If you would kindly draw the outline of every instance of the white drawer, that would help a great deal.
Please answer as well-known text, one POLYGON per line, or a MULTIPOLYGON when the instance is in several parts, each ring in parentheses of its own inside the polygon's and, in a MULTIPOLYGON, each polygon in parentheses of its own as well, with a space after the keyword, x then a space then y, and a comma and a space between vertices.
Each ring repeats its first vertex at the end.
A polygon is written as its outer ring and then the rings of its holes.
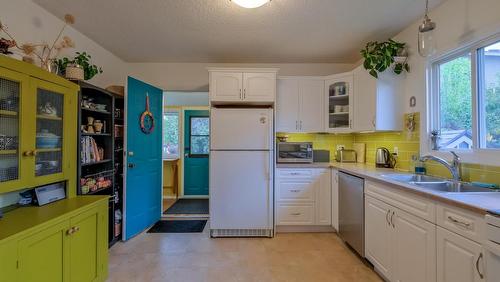
POLYGON ((434 202, 426 198, 414 194, 410 192, 406 192, 396 188, 376 182, 366 181, 365 184, 365 192, 366 194, 399 208, 409 213, 422 218, 433 223, 436 223, 436 208, 434 202))
POLYGON ((293 181, 281 180, 278 184, 278 201, 315 201, 315 186, 313 180, 298 181, 298 180, 293 181))
POLYGON ((303 178, 307 178, 312 179, 314 176, 314 169, 277 169, 278 171, 278 177, 281 179, 290 179, 303 178))
POLYGON ((444 204, 437 204, 437 225, 477 242, 481 244, 483 242, 485 231, 484 233, 485 223, 484 218, 482 215, 465 210, 460 208, 454 207, 444 204))
POLYGON ((277 225, 314 225, 314 217, 315 211, 314 204, 298 204, 278 203, 277 212, 277 221, 278 221, 277 225))

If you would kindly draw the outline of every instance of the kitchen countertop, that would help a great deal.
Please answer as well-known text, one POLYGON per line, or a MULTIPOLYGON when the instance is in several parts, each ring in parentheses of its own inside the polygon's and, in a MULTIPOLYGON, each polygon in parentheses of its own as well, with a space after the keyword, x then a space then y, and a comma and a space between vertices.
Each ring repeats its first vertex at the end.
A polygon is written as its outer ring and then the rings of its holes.
POLYGON ((297 164, 278 164, 277 168, 323 168, 330 167, 367 179, 388 184, 393 187, 409 192, 440 202, 466 209, 475 212, 483 214, 490 213, 500 215, 500 192, 478 192, 456 193, 434 191, 413 185, 400 182, 383 177, 384 174, 405 173, 397 170, 382 168, 377 168, 373 165, 357 163, 343 163, 331 162, 329 163, 297 164))

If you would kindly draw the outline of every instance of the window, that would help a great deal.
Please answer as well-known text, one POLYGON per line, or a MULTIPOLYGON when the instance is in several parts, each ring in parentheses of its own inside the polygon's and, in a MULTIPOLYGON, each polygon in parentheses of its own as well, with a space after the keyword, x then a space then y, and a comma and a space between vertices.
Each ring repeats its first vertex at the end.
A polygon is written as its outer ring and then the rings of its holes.
POLYGON ((190 154, 192 156, 205 156, 209 154, 209 117, 190 117, 190 145, 191 143, 190 154))
POLYGON ((479 130, 481 147, 488 148, 493 148, 500 149, 500 41, 482 48, 478 49, 478 61, 479 77, 478 81, 480 124, 479 130))
POLYGON ((432 72, 431 114, 430 118, 433 130, 438 132, 437 146, 440 150, 459 149, 463 150, 478 149, 500 149, 500 40, 483 43, 464 49, 460 52, 433 63, 432 72))
POLYGON ((163 158, 166 159, 179 158, 179 112, 175 111, 176 112, 170 111, 163 114, 163 158))

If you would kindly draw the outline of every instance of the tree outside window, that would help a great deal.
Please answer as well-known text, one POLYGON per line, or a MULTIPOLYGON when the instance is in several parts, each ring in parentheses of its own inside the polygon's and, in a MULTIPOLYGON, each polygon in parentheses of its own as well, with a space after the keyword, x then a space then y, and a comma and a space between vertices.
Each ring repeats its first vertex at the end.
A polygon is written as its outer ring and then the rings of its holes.
POLYGON ((163 159, 175 158, 179 158, 179 112, 165 112, 163 116, 163 159))

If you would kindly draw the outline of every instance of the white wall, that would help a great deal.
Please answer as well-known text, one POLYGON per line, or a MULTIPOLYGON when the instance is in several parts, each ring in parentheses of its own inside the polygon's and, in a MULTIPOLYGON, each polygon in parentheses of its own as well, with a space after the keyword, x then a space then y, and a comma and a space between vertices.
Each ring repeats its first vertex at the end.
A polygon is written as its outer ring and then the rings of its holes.
POLYGON ((130 63, 129 68, 130 74, 135 77, 157 86, 165 90, 176 91, 208 91, 208 74, 207 67, 275 67, 280 68, 279 75, 296 75, 313 76, 328 75, 353 70, 353 64, 273 64, 228 64, 206 63, 130 63))
MULTIPOLYGON (((437 51, 436 56, 450 51, 472 40, 477 40, 482 38, 493 32, 500 32, 500 0, 448 0, 433 10, 429 14, 430 18, 438 24, 435 33, 437 40, 437 51)), ((419 20, 405 29, 393 38, 396 40, 406 42, 409 48, 410 54, 409 62, 411 70, 406 79, 406 98, 405 108, 406 112, 413 111, 419 111, 423 113, 425 109, 425 91, 426 83, 425 76, 427 59, 418 55, 417 48, 417 29, 422 20, 419 20), (414 110, 409 108, 408 98, 414 95, 417 97, 417 106, 414 110)))
MULTIPOLYGON (((3 24, 8 26, 9 33, 13 35, 18 43, 24 43, 53 42, 63 24, 62 21, 36 4, 29 0, 0 0, 0 20, 3 24)), ((76 45, 75 48, 65 50, 62 55, 71 56, 77 51, 85 51, 91 55, 94 64, 103 67, 103 74, 98 75, 89 82, 101 87, 105 87, 113 84, 120 85, 124 84, 127 71, 127 64, 122 60, 96 43, 83 34, 68 26, 64 34, 72 38, 76 45)), ((83 20, 77 18, 76 21, 83 20)), ((5 35, 0 36, 5 37, 5 35)))
MULTIPOLYGON (((430 12, 429 17, 438 24, 435 33, 437 40, 437 52, 433 57, 438 57, 473 41, 477 41, 496 33, 500 33, 500 0, 448 0, 430 12)), ((405 84, 405 97, 404 104, 405 112, 421 112, 421 152, 426 153, 428 149, 426 98, 426 70, 428 62, 431 58, 427 59, 418 55, 417 46, 417 34, 418 26, 421 22, 421 20, 409 26, 393 38, 396 40, 407 43, 410 51, 409 63, 412 71, 406 75, 405 84), (417 104, 415 108, 409 108, 409 98, 414 95, 417 99, 417 104)), ((500 158, 491 158, 491 154, 484 155, 478 152, 470 153, 462 152, 461 156, 464 161, 473 163, 482 162, 483 164, 500 165, 500 158)), ((438 155, 449 157, 449 154, 442 154, 438 153, 438 155)))

